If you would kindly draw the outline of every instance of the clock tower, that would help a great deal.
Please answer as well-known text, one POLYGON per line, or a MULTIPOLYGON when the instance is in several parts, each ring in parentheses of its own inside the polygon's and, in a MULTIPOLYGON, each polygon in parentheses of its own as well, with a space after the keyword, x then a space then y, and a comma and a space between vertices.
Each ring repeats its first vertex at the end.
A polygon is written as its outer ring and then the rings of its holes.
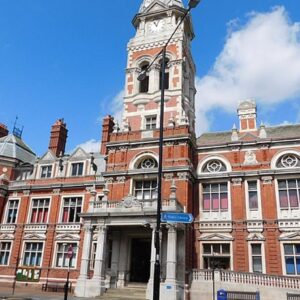
MULTIPOLYGON (((152 65, 147 74, 146 78, 139 82, 137 78, 141 71, 147 69, 170 37, 186 11, 181 0, 144 0, 142 3, 138 13, 134 18, 132 22, 136 30, 135 36, 129 41, 127 49, 128 53, 124 102, 123 127, 128 128, 132 131, 137 131, 141 130, 147 135, 151 135, 151 130, 159 127, 159 119, 161 88, 160 78, 161 74, 161 58, 159 57, 152 65)), ((195 114, 195 95, 196 91, 194 86, 195 68, 190 49, 190 43, 194 36, 191 20, 189 15, 178 29, 169 44, 166 51, 167 61, 164 87, 165 89, 165 106, 164 127, 175 127, 183 125, 189 126, 189 132, 194 132, 195 114)))

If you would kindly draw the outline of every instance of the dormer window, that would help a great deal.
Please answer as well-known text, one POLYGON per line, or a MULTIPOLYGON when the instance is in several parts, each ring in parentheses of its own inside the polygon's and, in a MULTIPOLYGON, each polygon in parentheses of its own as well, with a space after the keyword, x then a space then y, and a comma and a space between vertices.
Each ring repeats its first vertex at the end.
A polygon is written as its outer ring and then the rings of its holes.
POLYGON ((82 176, 83 174, 83 162, 79 162, 81 163, 72 163, 71 168, 71 176, 82 176))
MULTIPOLYGON (((149 90, 149 76, 150 75, 146 74, 144 79, 140 81, 140 93, 147 93, 149 90)), ((146 71, 149 65, 150 64, 144 64, 141 68, 141 72, 146 71)))
POLYGON ((41 173, 40 177, 43 178, 50 178, 52 174, 52 165, 45 165, 47 166, 42 166, 41 169, 41 173))

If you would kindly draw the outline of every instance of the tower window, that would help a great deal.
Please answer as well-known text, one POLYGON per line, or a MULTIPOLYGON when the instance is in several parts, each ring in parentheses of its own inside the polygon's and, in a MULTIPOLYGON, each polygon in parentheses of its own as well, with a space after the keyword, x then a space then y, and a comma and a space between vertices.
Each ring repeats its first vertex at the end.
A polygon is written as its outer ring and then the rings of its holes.
MULTIPOLYGON (((164 82, 164 89, 167 90, 169 89, 169 69, 168 64, 169 60, 167 59, 166 58, 165 65, 164 82)), ((160 70, 159 87, 161 91, 162 79, 162 71, 163 67, 162 66, 162 61, 160 61, 160 70)))
POLYGON ((145 119, 145 129, 147 130, 151 130, 156 129, 156 127, 157 117, 155 116, 147 116, 145 119))
MULTIPOLYGON (((140 81, 140 93, 147 93, 149 89, 149 76, 148 73, 144 79, 140 81)), ((147 71, 148 65, 148 64, 141 66, 141 72, 145 71, 146 69, 147 71)))

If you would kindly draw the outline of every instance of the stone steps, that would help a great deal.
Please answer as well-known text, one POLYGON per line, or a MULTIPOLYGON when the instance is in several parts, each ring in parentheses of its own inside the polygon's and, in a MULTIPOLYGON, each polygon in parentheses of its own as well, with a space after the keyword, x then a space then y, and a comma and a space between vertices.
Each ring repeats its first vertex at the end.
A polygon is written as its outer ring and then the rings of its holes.
POLYGON ((146 298, 146 285, 134 284, 129 285, 123 288, 108 289, 106 293, 99 298, 102 300, 102 299, 111 300, 145 300, 146 298))

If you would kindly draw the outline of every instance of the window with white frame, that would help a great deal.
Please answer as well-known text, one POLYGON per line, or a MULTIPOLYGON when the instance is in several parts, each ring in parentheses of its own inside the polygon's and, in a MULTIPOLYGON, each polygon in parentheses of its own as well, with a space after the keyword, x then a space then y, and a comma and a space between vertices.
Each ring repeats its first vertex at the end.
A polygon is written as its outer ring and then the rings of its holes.
POLYGON ((148 157, 144 159, 138 164, 137 168, 140 169, 148 169, 157 168, 158 166, 157 162, 154 158, 150 157, 148 157))
POLYGON ((134 183, 134 196, 139 200, 145 200, 156 199, 157 197, 157 179, 153 179, 151 180, 136 180, 134 183))
POLYGON ((216 269, 214 268, 223 269, 230 269, 230 244, 228 243, 204 243, 202 248, 203 266, 204 269, 216 269))
POLYGON ((48 215, 50 199, 46 198, 42 198, 40 199, 33 199, 32 202, 32 207, 31 212, 30 223, 47 223, 48 219, 48 215))
POLYGON ((65 197, 64 199, 63 197, 62 212, 62 216, 61 221, 64 223, 75 223, 80 222, 79 212, 80 214, 82 210, 82 197, 65 197))
POLYGON ((151 116, 146 116, 145 119, 145 129, 148 130, 153 130, 157 128, 156 123, 157 125, 157 116, 155 115, 151 116))
POLYGON ((41 166, 41 172, 40 177, 43 178, 50 178, 52 174, 52 165, 43 165, 45 166, 41 166))
POLYGON ((278 180, 278 184, 279 204, 281 209, 298 209, 299 207, 299 203, 300 183, 300 179, 286 179, 282 180, 278 180))
POLYGON ((19 201, 18 199, 12 199, 8 201, 7 208, 6 223, 9 224, 15 224, 17 220, 17 215, 18 211, 19 201))
POLYGON ((249 181, 247 182, 248 190, 248 201, 249 209, 252 210, 258 210, 258 187, 256 179, 255 181, 249 181))
POLYGON ((284 244, 284 257, 286 272, 287 275, 300 275, 300 243, 298 244, 284 244))
POLYGON ((205 211, 227 211, 228 209, 228 184, 227 182, 224 182, 220 183, 203 183, 202 185, 202 189, 203 209, 205 211))
POLYGON ((55 261, 55 267, 60 268, 68 268, 70 265, 70 268, 75 268, 76 265, 77 249, 78 246, 77 243, 66 243, 60 242, 62 243, 57 243, 55 261), (72 248, 73 254, 71 258, 69 257, 68 252, 68 251, 71 246, 72 248))
POLYGON ((9 263, 9 257, 11 249, 11 242, 7 242, 1 241, 0 244, 0 265, 8 265, 9 263))
POLYGON ((24 266, 41 266, 42 255, 43 251, 43 243, 39 242, 26 242, 24 246, 23 263, 24 266))
POLYGON ((202 172, 213 173, 223 172, 227 171, 227 169, 225 165, 222 161, 215 159, 214 160, 210 160, 203 166, 202 171, 202 172))
POLYGON ((83 166, 84 166, 83 162, 78 162, 80 163, 72 163, 71 168, 71 176, 82 176, 83 174, 83 166))
POLYGON ((282 156, 277 160, 276 167, 279 168, 291 168, 300 167, 300 161, 299 156, 295 155, 297 154, 290 153, 282 156))
POLYGON ((252 271, 256 273, 261 273, 263 272, 262 257, 262 244, 258 243, 254 243, 250 245, 251 249, 251 255, 252 271))

